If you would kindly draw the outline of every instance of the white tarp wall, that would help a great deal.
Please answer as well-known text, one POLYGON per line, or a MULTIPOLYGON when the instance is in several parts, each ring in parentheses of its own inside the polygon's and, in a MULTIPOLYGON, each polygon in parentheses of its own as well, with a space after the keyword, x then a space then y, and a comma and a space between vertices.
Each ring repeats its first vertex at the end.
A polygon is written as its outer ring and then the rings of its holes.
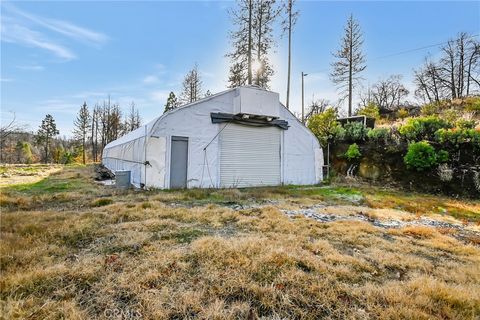
MULTIPOLYGON (((219 186, 219 166, 218 157, 219 153, 218 144, 218 133, 225 124, 212 124, 211 117, 212 112, 232 113, 233 109, 233 101, 236 91, 232 90, 221 94, 212 96, 194 105, 176 109, 170 112, 164 117, 159 118, 151 133, 152 136, 165 137, 166 141, 166 164, 165 168, 170 168, 170 151, 171 137, 175 136, 188 137, 188 159, 187 182, 188 188, 200 187, 203 188, 213 188, 219 186)), ((168 188, 170 184, 170 171, 166 169, 163 187, 168 188)), ((148 182, 151 177, 147 177, 147 185, 151 185, 148 182)))
POLYGON ((144 182, 145 170, 144 162, 145 160, 145 126, 143 126, 138 129, 108 144, 104 149, 102 157, 102 161, 105 166, 113 172, 121 170, 127 170, 131 171, 131 183, 138 187, 144 182))
POLYGON ((172 136, 188 137, 188 155, 187 184, 188 188, 198 187, 203 188, 220 187, 219 142, 219 133, 227 123, 212 124, 211 113, 236 113, 240 103, 248 103, 248 107, 244 106, 242 110, 254 110, 258 107, 269 113, 287 121, 290 127, 286 130, 282 130, 281 147, 281 175, 283 184, 312 184, 319 183, 322 179, 323 154, 317 140, 312 133, 299 122, 297 118, 278 102, 278 94, 258 89, 241 87, 223 92, 201 100, 196 103, 177 108, 155 119, 146 125, 108 144, 104 149, 103 160, 104 165, 112 171, 121 170, 130 170, 132 183, 138 187, 145 183, 147 187, 164 188, 170 188, 170 148, 172 136), (262 105, 255 107, 255 100, 262 105), (148 164, 144 165, 146 159, 148 164))
POLYGON ((280 118, 284 120, 288 121, 290 127, 283 131, 284 136, 282 145, 283 165, 283 184, 315 184, 320 183, 323 179, 322 173, 323 161, 323 155, 322 150, 315 136, 291 113, 284 107, 280 105, 280 118))

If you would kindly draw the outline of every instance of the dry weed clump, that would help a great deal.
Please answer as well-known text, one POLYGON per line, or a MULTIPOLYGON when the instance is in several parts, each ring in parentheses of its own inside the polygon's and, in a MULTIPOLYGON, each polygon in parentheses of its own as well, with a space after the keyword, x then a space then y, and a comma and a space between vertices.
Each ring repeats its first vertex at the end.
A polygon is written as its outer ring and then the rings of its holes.
MULTIPOLYGON (((113 319, 373 319, 477 319, 480 314, 480 248, 472 242, 468 244, 452 237, 449 231, 417 226, 388 230, 376 227, 367 222, 345 221, 322 223, 300 216, 289 218, 274 204, 235 210, 223 204, 230 201, 249 201, 253 194, 273 195, 282 205, 294 207, 308 203, 319 204, 317 197, 327 197, 325 190, 285 188, 278 192, 273 188, 254 190, 219 190, 213 195, 198 189, 186 194, 182 191, 121 192, 96 186, 89 193, 73 188, 59 188, 46 182, 55 192, 42 192, 35 190, 12 191, 12 195, 45 197, 48 205, 32 202, 23 209, 11 207, 1 212, 0 289, 2 316, 7 319, 113 319), (93 201, 106 198, 113 200, 109 205, 91 206, 93 201), (63 195, 73 202, 53 202, 50 197, 63 195), (305 197, 298 192, 309 192, 305 197)), ((391 207, 380 210, 343 203, 344 207, 321 202, 330 213, 350 215, 363 210, 377 219, 410 219, 409 214, 391 207)), ((71 168, 55 176, 56 181, 84 181, 88 168, 71 168)), ((333 200, 338 202, 338 189, 333 200)))

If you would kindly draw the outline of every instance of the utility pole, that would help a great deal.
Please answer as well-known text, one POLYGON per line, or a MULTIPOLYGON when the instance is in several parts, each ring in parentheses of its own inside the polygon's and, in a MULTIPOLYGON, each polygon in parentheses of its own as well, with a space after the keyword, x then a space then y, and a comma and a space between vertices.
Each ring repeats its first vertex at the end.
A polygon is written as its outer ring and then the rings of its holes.
POLYGON ((287 86, 286 107, 288 110, 289 108, 290 90, 290 86, 291 66, 291 42, 292 22, 292 0, 289 0, 288 3, 289 24, 288 31, 288 67, 287 86))
POLYGON ((302 71, 301 73, 302 77, 302 119, 301 119, 303 124, 305 124, 304 113, 304 77, 308 75, 309 74, 307 74, 302 71))

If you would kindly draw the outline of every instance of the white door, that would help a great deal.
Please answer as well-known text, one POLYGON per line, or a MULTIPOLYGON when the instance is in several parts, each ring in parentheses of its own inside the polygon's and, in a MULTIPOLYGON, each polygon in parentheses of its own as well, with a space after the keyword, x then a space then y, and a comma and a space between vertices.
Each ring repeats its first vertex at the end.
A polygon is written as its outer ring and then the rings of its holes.
POLYGON ((234 124, 228 124, 223 130, 220 135, 220 187, 272 186, 281 184, 281 163, 280 157, 281 129, 274 127, 259 127, 234 124))

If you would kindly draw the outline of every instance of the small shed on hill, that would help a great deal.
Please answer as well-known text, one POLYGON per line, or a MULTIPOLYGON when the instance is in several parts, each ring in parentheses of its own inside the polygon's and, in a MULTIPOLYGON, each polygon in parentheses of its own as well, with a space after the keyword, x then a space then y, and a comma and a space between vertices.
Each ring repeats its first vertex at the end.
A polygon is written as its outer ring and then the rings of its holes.
POLYGON ((131 181, 136 187, 173 188, 206 188, 272 186, 287 184, 316 184, 322 180, 323 154, 317 139, 293 114, 280 103, 278 93, 267 91, 257 87, 248 86, 234 88, 177 108, 165 113, 138 129, 110 143, 104 148, 102 160, 103 164, 112 171, 123 170, 131 170, 131 181))
POLYGON ((338 118, 337 121, 343 125, 341 126, 343 126, 348 123, 353 122, 357 122, 362 123, 365 127, 370 128, 374 128, 375 124, 375 118, 368 117, 364 115, 355 115, 357 116, 352 116, 348 117, 338 118))

